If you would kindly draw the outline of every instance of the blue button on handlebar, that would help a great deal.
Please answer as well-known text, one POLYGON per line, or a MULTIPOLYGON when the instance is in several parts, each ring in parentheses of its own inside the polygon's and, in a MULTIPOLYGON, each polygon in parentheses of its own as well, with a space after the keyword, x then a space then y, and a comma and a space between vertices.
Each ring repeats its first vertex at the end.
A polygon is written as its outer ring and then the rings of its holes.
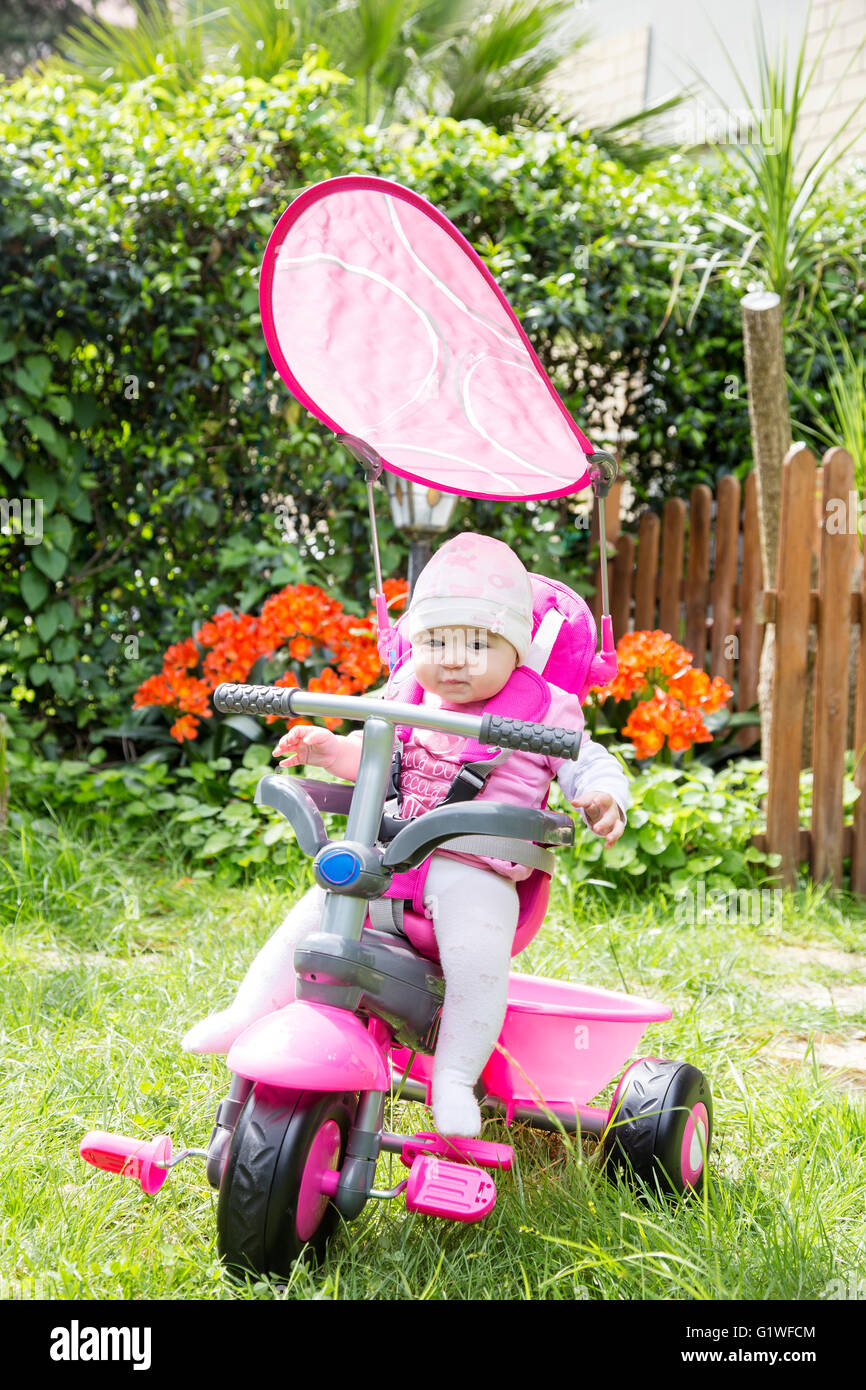
POLYGON ((319 859, 317 867, 321 877, 329 883, 336 885, 344 886, 353 882, 360 876, 362 866, 359 859, 352 851, 338 850, 319 859))

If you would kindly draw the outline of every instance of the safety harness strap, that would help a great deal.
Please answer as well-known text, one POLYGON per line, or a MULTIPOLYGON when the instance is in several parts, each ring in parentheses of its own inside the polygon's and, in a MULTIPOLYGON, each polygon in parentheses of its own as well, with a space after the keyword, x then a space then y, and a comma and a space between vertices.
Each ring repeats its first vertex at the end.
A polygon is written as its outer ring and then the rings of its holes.
POLYGON ((368 901, 368 914, 372 925, 374 929, 387 932, 404 934, 403 927, 403 918, 406 899, 380 897, 368 901))

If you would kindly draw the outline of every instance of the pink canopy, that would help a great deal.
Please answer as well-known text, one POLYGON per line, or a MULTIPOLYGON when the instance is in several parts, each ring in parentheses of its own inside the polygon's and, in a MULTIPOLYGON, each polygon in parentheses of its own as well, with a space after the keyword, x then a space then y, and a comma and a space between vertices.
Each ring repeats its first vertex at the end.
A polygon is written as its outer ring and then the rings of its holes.
POLYGON ((588 482, 586 456, 594 450, 565 409, 500 288, 469 243, 433 205, 410 190, 388 180, 354 175, 327 180, 303 192, 281 217, 269 241, 261 272, 260 299, 264 332, 271 357, 291 392, 323 423, 372 447, 390 471, 445 491, 500 500, 552 497, 578 490, 588 482))

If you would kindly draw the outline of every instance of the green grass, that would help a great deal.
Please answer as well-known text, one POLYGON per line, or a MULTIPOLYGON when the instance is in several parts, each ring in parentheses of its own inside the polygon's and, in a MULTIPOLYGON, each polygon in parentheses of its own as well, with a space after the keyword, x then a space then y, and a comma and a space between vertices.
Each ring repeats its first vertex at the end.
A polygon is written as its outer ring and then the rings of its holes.
MULTIPOLYGON (((520 960, 520 969, 661 998, 676 1009, 671 1022, 649 1027, 639 1051, 693 1061, 712 1081, 716 1120, 710 1181, 703 1195, 679 1202, 648 1201, 601 1174, 592 1146, 526 1129, 511 1130, 517 1167, 499 1180, 495 1212, 478 1226, 458 1226, 407 1213, 403 1201, 369 1204, 359 1220, 340 1230, 323 1265, 314 1272, 299 1267, 287 1284, 235 1286, 224 1276, 215 1248, 216 1198, 196 1161, 177 1168, 156 1198, 145 1198, 137 1184, 92 1170, 77 1157, 84 1131, 103 1127, 142 1137, 168 1130, 176 1148, 204 1145, 227 1080, 223 1059, 186 1057, 178 1042, 188 1024, 229 1000, 253 953, 307 881, 308 867, 300 857, 242 887, 225 887, 211 873, 191 872, 156 841, 117 844, 44 819, 25 832, 13 826, 0 866, 3 1085, 0 1094, 2 1205, 0 1268, 13 1287, 73 1299, 815 1299, 834 1278, 866 1278, 866 941, 864 904, 814 888, 785 895, 782 915, 759 924, 678 924, 664 893, 633 898, 569 883, 564 853, 547 927, 520 960), (848 1073, 832 1074, 822 1062, 831 1048, 848 1073)), ((421 1108, 397 1105, 392 1123, 407 1132, 430 1124, 421 1108)), ((381 1159, 379 1186, 397 1182, 405 1171, 396 1159, 381 1159)), ((485 1137, 507 1138, 505 1125, 490 1122, 485 1137)))

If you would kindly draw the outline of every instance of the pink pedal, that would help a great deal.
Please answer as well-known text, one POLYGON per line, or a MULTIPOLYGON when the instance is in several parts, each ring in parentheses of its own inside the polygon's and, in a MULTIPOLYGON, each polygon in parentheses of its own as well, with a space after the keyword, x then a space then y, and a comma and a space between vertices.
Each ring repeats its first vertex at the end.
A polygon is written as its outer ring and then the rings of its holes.
POLYGON ((406 1205, 408 1210, 468 1223, 480 1220, 493 1209, 496 1199, 496 1189, 493 1180, 481 1169, 442 1160, 430 1154, 421 1154, 413 1161, 406 1189, 406 1205))
POLYGON ((435 1132, 418 1132, 404 1143, 401 1153, 401 1160, 404 1165, 411 1168, 416 1158, 424 1154, 446 1158, 452 1162, 477 1165, 481 1167, 510 1171, 513 1160, 513 1150, 509 1145, 474 1139, 443 1136, 435 1132))
POLYGON ((137 1140, 103 1131, 90 1131, 82 1140, 79 1149, 80 1156, 94 1166, 104 1170, 137 1179, 145 1193, 152 1195, 162 1186, 168 1175, 167 1165, 171 1159, 172 1145, 169 1135, 161 1135, 150 1141, 137 1140))

